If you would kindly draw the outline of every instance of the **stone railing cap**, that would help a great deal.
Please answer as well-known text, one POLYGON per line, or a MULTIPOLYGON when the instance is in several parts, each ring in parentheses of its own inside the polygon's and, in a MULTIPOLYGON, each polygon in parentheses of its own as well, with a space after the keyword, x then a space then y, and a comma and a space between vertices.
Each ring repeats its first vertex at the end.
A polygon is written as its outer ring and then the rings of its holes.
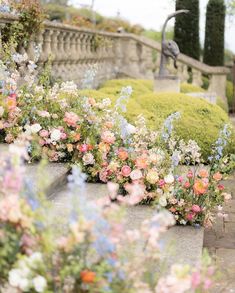
MULTIPOLYGON (((154 49, 160 52, 161 50, 161 43, 157 42, 146 37, 127 33, 113 33, 80 27, 59 23, 48 21, 44 22, 46 28, 54 29, 58 29, 68 31, 80 32, 100 35, 114 38, 131 39, 141 43, 149 48, 154 49)), ((178 60, 184 64, 205 74, 209 74, 226 75, 230 73, 230 69, 223 67, 213 67, 203 63, 190 57, 183 54, 179 54, 178 60)), ((11 14, 0 13, 0 23, 11 22, 18 19, 18 17, 11 14)))

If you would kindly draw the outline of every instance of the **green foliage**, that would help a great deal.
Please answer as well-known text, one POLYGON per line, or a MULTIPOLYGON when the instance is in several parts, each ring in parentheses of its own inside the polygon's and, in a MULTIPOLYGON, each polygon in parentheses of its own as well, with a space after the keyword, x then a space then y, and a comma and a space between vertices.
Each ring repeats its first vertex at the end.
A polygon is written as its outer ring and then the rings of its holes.
POLYGON ((153 91, 153 82, 149 80, 144 80, 126 79, 119 79, 115 80, 110 80, 106 82, 101 86, 101 90, 104 92, 115 95, 120 93, 122 87, 131 86, 133 90, 133 96, 144 94, 149 92, 149 93, 153 91))
POLYGON ((185 9, 190 10, 189 14, 185 15, 185 14, 180 15, 176 17, 174 32, 174 39, 178 44, 181 52, 195 59, 200 60, 200 50, 199 27, 199 0, 176 0, 176 10, 185 9))
POLYGON ((200 92, 204 92, 206 91, 202 88, 198 86, 196 86, 192 84, 186 83, 182 83, 180 87, 180 92, 185 93, 200 92))
POLYGON ((42 28, 42 26, 45 16, 38 0, 22 0, 14 4, 14 8, 19 12, 19 20, 9 24, 5 25, 3 29, 1 30, 2 40, 4 44, 10 44, 16 46, 20 45, 26 47, 31 40, 39 33, 42 28))
POLYGON ((216 104, 221 108, 227 113, 229 112, 228 104, 227 101, 226 101, 222 98, 221 97, 217 97, 216 104))
POLYGON ((207 5, 206 22, 205 42, 204 49, 204 57, 203 61, 207 64, 213 66, 224 66, 224 44, 225 22, 226 8, 223 0, 210 0, 207 5))
POLYGON ((210 152, 212 143, 217 139, 219 129, 222 128, 223 124, 230 122, 225 112, 215 105, 209 103, 202 99, 198 99, 192 98, 184 94, 166 93, 162 94, 148 94, 143 96, 139 96, 136 100, 141 106, 143 108, 153 113, 154 120, 149 123, 152 127, 156 128, 172 113, 178 111, 180 112, 182 117, 176 124, 176 134, 187 141, 191 139, 195 140, 199 145, 201 147, 204 158, 206 158, 210 152))
MULTIPOLYGON (((205 159, 208 157, 213 143, 217 138, 219 130, 224 124, 229 122, 227 114, 227 107, 223 100, 219 98, 217 100, 218 105, 213 105, 202 99, 196 99, 184 94, 166 93, 162 94, 153 93, 152 91, 153 85, 151 81, 136 80, 128 79, 124 79, 107 81, 98 91, 104 94, 112 96, 111 100, 113 101, 113 95, 117 98, 122 87, 130 85, 133 87, 133 94, 127 107, 127 111, 124 116, 131 122, 134 123, 138 115, 143 114, 147 121, 147 124, 153 129, 158 129, 166 117, 172 113, 177 111, 181 112, 182 116, 176 126, 176 130, 178 135, 185 140, 194 139, 202 149, 202 152, 205 159)), ((190 84, 182 84, 181 89, 184 93, 193 92, 203 92, 203 89, 190 84)))
POLYGON ((227 81, 226 84, 226 95, 228 103, 229 109, 233 109, 235 107, 234 94, 233 83, 231 81, 227 81))

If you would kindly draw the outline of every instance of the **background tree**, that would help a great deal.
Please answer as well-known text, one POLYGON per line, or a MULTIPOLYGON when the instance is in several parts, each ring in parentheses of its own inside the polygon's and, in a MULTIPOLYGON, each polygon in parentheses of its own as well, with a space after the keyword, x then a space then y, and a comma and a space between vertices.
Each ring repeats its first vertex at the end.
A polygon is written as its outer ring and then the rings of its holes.
POLYGON ((213 66, 224 66, 224 46, 225 24, 226 8, 224 0, 209 0, 208 5, 207 3, 206 22, 205 40, 204 49, 204 63, 213 66))
POLYGON ((176 10, 182 9, 186 9, 190 10, 190 13, 177 16, 175 21, 174 34, 174 39, 178 44, 181 52, 191 57, 200 60, 200 49, 199 26, 199 15, 200 11, 199 6, 199 0, 176 0, 176 10))

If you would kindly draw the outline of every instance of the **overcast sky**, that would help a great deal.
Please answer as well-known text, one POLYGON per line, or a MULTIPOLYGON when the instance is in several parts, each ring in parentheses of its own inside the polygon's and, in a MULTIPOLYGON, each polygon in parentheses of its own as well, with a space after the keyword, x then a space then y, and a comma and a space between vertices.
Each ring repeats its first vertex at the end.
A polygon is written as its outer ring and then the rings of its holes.
MULTIPOLYGON (((174 0, 95 0, 95 10, 106 16, 116 16, 119 11, 121 17, 125 18, 132 23, 136 23, 140 24, 146 28, 152 28, 158 30, 160 30, 163 23, 167 15, 174 11, 174 0)), ((233 22, 227 20, 226 27, 226 39, 225 43, 226 47, 233 51, 235 54, 235 16, 233 22)), ((203 43, 204 36, 205 18, 205 13, 206 7, 208 0, 200 0, 201 10, 200 28, 201 34, 201 42, 203 43)), ((81 4, 85 4, 90 5, 93 0, 70 0, 70 4, 71 3, 79 7, 81 4)), ((169 24, 173 26, 173 21, 169 24)))

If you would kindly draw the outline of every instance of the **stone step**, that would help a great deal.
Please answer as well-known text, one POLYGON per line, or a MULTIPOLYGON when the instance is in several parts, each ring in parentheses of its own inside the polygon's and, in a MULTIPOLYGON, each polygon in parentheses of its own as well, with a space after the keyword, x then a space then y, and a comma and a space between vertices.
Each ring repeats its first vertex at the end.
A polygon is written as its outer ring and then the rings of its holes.
MULTIPOLYGON (((70 169, 68 165, 69 164, 59 163, 49 163, 44 166, 42 170, 42 168, 40 164, 35 163, 33 164, 26 164, 26 175, 28 179, 29 177, 33 188, 38 190, 42 185, 46 183, 47 188, 46 189, 46 194, 49 198, 57 189, 59 189, 66 184, 67 180, 67 175, 70 169), (38 185, 39 183, 40 187, 36 185, 38 185)), ((0 144, 0 157, 3 153, 8 151, 9 145, 5 144, 0 144)))
MULTIPOLYGON (((193 265, 197 264, 200 260, 202 253, 204 228, 196 228, 188 226, 185 227, 181 226, 174 226, 167 231, 163 236, 161 240, 165 247, 162 254, 167 266, 174 263, 177 263, 193 265)), ((53 204, 50 212, 51 218, 51 222, 53 225, 54 219, 57 219, 55 228, 62 227, 65 219, 66 223, 68 219, 69 201, 68 191, 65 186, 61 191, 53 194, 51 198, 53 204), (60 225, 58 225, 58 219, 60 219, 60 225)), ((151 218, 154 214, 155 210, 149 206, 133 206, 127 208, 125 215, 127 224, 125 229, 136 229, 139 227, 143 220, 151 218)), ((92 200, 100 198, 107 195, 107 189, 105 184, 87 184, 84 192, 88 200, 92 200)))

